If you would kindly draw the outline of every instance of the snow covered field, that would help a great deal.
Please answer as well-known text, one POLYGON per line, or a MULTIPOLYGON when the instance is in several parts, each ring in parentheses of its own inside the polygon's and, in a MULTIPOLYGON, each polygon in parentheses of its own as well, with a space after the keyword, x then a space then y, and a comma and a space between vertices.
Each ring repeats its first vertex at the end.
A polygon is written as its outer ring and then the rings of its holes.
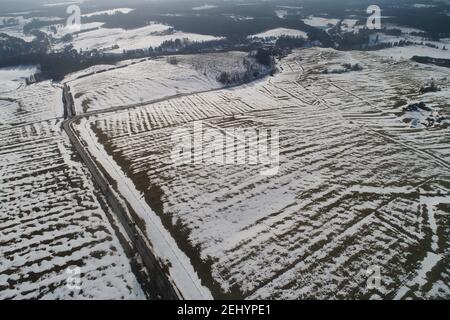
POLYGON ((302 20, 307 24, 311 26, 316 27, 327 29, 336 25, 340 20, 341 19, 331 18, 326 18, 314 16, 310 16, 306 19, 302 20))
MULTIPOLYGON (((281 62, 282 72, 266 80, 236 88, 191 95, 113 113, 93 115, 76 126, 90 151, 104 168, 115 167, 108 172, 117 182, 118 190, 126 190, 132 207, 142 219, 164 234, 168 242, 179 244, 175 251, 156 245, 156 250, 172 264, 171 273, 182 287, 186 282, 177 270, 198 270, 193 277, 202 280, 214 297, 255 298, 450 298, 449 237, 450 189, 449 70, 442 68, 420 65, 406 61, 400 62, 364 52, 341 53, 333 50, 313 48, 296 52, 281 62), (279 128, 281 137, 280 172, 276 177, 260 176, 260 167, 244 165, 193 165, 176 166, 171 160, 172 134, 177 127, 191 129, 194 120, 201 120, 216 128, 279 128), (402 109, 411 101, 421 101, 447 119, 434 127, 413 128, 403 120, 402 109), (367 269, 379 266, 382 273, 381 286, 374 291, 367 288, 367 269), (361 62, 363 69, 340 74, 324 73, 331 65, 361 62), (432 77, 442 91, 422 94, 420 90, 432 77)), ((148 232, 149 240, 156 236, 148 232)))
MULTIPOLYGON (((178 39, 182 40, 187 39, 193 42, 200 42, 216 40, 220 38, 213 36, 189 33, 173 30, 170 26, 156 23, 151 24, 147 26, 135 29, 127 30, 119 28, 103 28, 101 23, 90 23, 95 25, 93 30, 83 32, 77 35, 72 42, 75 49, 80 50, 101 50, 113 53, 121 53, 125 50, 132 50, 154 48, 160 46, 163 42, 178 39), (112 49, 116 45, 120 47, 117 49, 112 49)), ((61 49, 67 44, 63 43, 59 43, 56 49, 61 49)), ((87 30, 92 28, 84 27, 87 30)))
MULTIPOLYGON (((387 57, 391 57, 397 59, 401 59, 408 60, 415 56, 421 56, 435 58, 450 59, 450 50, 444 50, 433 48, 427 46, 413 45, 415 46, 400 47, 396 47, 390 48, 374 51, 374 54, 387 57)), ((449 44, 446 46, 450 48, 449 44)))
POLYGON ((4 68, 0 68, 0 94, 10 91, 15 90, 25 84, 25 79, 39 72, 40 71, 38 66, 18 66, 16 67, 4 68))
POLYGON ((204 5, 192 8, 192 10, 197 11, 207 10, 217 8, 217 6, 213 5, 208 5, 206 4, 204 5))
POLYGON ((10 36, 20 38, 28 42, 31 42, 35 37, 32 35, 25 35, 23 31, 23 27, 28 23, 31 22, 31 19, 27 19, 22 16, 15 16, 17 17, 13 17, 15 21, 14 23, 6 24, 2 23, 6 19, 10 19, 12 17, 0 17, 0 20, 2 20, 2 22, 0 25, 0 33, 4 33, 10 36))
POLYGON ((133 11, 134 11, 134 9, 126 8, 117 8, 113 9, 101 11, 98 11, 87 14, 83 14, 82 17, 91 17, 101 15, 108 15, 123 14, 127 14, 133 11))
MULTIPOLYGON (((125 68, 119 68, 87 77, 76 79, 77 74, 70 75, 68 82, 74 95, 77 113, 107 109, 120 106, 134 104, 180 94, 219 88, 224 85, 216 81, 221 72, 226 71, 232 73, 241 74, 245 72, 243 60, 247 53, 237 52, 220 54, 176 56, 177 64, 173 65, 168 63, 165 58, 141 62, 135 61, 124 62, 131 65, 125 68)), ((86 74, 85 70, 79 74, 86 74)))
MULTIPOLYGON (((33 19, 40 21, 57 21, 62 19, 55 17, 44 17, 26 18, 20 15, 13 15, 15 16, 0 17, 0 33, 4 33, 12 37, 16 37, 22 39, 27 42, 31 42, 36 37, 33 35, 25 34, 23 29, 25 25, 33 21, 33 19), (12 19, 16 22, 4 23, 12 19)), ((22 14, 27 14, 26 12, 22 14)))
POLYGON ((298 30, 293 29, 281 28, 277 28, 275 29, 267 30, 267 31, 257 34, 250 36, 250 37, 255 38, 259 38, 278 37, 286 36, 293 37, 301 37, 307 39, 308 37, 306 32, 298 30))
POLYGON ((0 299, 144 299, 145 295, 131 270, 130 263, 108 219, 85 169, 76 158, 71 145, 61 128, 63 110, 61 88, 48 82, 42 82, 0 95, 0 186, 0 299))
POLYGON ((0 98, 2 102, 2 108, 0 108, 0 116, 2 120, 0 124, 0 131, 8 128, 12 129, 18 126, 33 123, 37 123, 46 120, 53 120, 63 117, 63 110, 61 104, 61 89, 47 81, 31 86, 26 86, 20 89, 0 94, 0 98), (47 101, 45 107, 43 107, 43 101, 47 101))

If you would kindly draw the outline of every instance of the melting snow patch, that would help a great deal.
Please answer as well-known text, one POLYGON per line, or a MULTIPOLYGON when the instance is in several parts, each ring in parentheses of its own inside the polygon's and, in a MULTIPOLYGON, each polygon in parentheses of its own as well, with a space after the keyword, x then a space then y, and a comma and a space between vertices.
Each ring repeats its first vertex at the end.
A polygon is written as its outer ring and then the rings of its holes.
POLYGON ((424 102, 414 103, 409 105, 403 109, 403 117, 402 115, 403 122, 410 124, 411 128, 420 128, 441 126, 444 122, 445 118, 436 111, 431 108, 426 106, 424 102))
POLYGON ((288 15, 288 11, 286 10, 276 10, 275 13, 278 18, 283 19, 288 15))

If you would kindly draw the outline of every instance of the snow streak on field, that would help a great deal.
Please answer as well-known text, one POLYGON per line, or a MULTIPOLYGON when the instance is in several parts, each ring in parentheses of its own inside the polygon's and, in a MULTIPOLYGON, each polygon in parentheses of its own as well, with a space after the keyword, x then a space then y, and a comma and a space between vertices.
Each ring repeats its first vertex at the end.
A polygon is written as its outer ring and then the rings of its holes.
POLYGON ((0 299, 70 299, 91 298, 100 299, 143 298, 144 294, 131 270, 128 259, 114 233, 80 162, 76 161, 69 142, 61 132, 62 110, 62 90, 46 82, 23 88, 0 98, 1 135, 0 144, 0 299), (66 285, 75 283, 70 281, 69 276, 80 278, 80 290, 71 290, 66 285), (80 275, 66 272, 80 266, 80 275))
POLYGON ((88 143, 88 149, 105 168, 113 159, 123 171, 109 172, 119 185, 132 181, 136 188, 136 198, 148 203, 153 211, 140 212, 144 220, 159 218, 215 297, 276 298, 450 298, 449 236, 450 190, 450 133, 445 121, 438 126, 418 129, 403 121, 401 108, 411 101, 423 101, 448 119, 449 70, 389 61, 367 53, 339 53, 332 50, 309 49, 296 52, 281 63, 282 72, 267 80, 238 88, 185 96, 120 112, 91 116, 88 123, 82 122, 78 128, 88 143), (170 160, 174 128, 191 128, 194 120, 201 120, 215 128, 278 128, 281 136, 281 172, 275 177, 262 177, 258 166, 232 165, 191 165, 177 166, 170 160), (364 66, 363 70, 340 74, 326 74, 322 72, 337 64, 357 61, 364 66), (367 270, 375 266, 381 269, 381 286, 374 291, 367 287, 367 270), (432 76, 443 90, 423 95, 417 92, 432 76), (92 139, 103 143, 105 151, 101 151, 92 139))

